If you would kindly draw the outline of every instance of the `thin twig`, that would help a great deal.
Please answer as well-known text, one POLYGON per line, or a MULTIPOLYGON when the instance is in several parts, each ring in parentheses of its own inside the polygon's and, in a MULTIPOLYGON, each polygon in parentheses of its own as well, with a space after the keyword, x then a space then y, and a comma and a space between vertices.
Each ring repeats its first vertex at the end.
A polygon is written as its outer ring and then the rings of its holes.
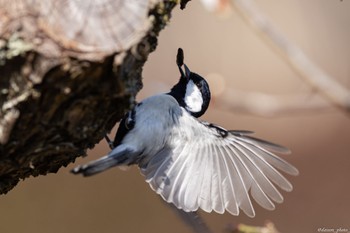
POLYGON ((317 95, 308 94, 304 94, 281 96, 267 94, 259 92, 249 92, 228 88, 214 99, 214 106, 221 109, 237 113, 244 113, 251 114, 263 117, 276 117, 294 114, 316 113, 328 111, 331 109, 332 105, 321 97, 317 95))
POLYGON ((350 112, 350 91, 335 80, 334 78, 327 74, 320 68, 309 58, 306 55, 301 49, 290 41, 278 30, 276 28, 258 8, 253 0, 232 0, 233 4, 242 17, 245 19, 263 36, 273 42, 273 45, 280 50, 283 55, 283 57, 291 66, 294 69, 314 88, 318 91, 335 105, 339 107, 343 110, 348 113, 350 112))
POLYGON ((187 226, 191 227, 194 233, 213 233, 206 224, 205 222, 197 212, 186 212, 182 210, 177 208, 172 204, 168 204, 168 205, 187 226))
POLYGON ((275 226, 271 221, 267 221, 264 225, 265 226, 254 226, 243 224, 238 224, 237 226, 233 226, 232 229, 227 229, 227 232, 230 233, 279 233, 275 226))

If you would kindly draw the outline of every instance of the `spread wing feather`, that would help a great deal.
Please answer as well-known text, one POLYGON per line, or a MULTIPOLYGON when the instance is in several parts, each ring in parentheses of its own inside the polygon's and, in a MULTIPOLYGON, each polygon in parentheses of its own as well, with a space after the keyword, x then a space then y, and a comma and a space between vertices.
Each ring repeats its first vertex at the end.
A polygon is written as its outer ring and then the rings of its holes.
POLYGON ((186 211, 195 211, 200 208, 207 212, 214 211, 220 213, 227 211, 234 215, 238 215, 241 208, 249 217, 254 217, 255 213, 250 196, 259 204, 266 209, 273 210, 275 206, 274 202, 279 203, 283 202, 283 198, 276 186, 286 191, 292 191, 292 185, 279 171, 292 175, 297 175, 298 171, 295 167, 271 152, 289 153, 288 149, 267 141, 252 137, 250 131, 227 131, 220 127, 210 124, 201 122, 193 118, 188 118, 179 123, 185 126, 174 130, 171 139, 173 143, 169 143, 169 148, 166 148, 151 158, 147 165, 142 167, 142 171, 151 187, 155 191, 165 200, 186 211), (194 130, 184 131, 187 125, 194 130), (194 137, 196 140, 187 140, 194 137))

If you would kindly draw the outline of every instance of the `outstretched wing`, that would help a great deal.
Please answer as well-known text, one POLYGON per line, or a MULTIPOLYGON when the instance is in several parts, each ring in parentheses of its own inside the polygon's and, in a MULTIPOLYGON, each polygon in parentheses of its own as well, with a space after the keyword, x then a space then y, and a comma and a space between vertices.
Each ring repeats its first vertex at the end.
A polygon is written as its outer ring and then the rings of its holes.
POLYGON ((234 215, 238 215, 241 208, 249 217, 254 217, 255 213, 250 198, 249 192, 256 202, 265 208, 271 210, 275 208, 274 202, 279 203, 283 202, 283 198, 276 186, 286 191, 292 191, 292 185, 279 171, 292 175, 297 175, 298 171, 295 167, 277 156, 272 152, 289 153, 288 149, 266 141, 250 136, 252 132, 246 131, 228 131, 218 126, 191 118, 186 118, 180 119, 180 124, 186 126, 175 130, 171 138, 171 143, 156 155, 141 169, 152 189, 162 196, 164 200, 173 204, 184 211, 194 211, 199 208, 207 212, 215 211, 222 214, 226 210, 234 215))

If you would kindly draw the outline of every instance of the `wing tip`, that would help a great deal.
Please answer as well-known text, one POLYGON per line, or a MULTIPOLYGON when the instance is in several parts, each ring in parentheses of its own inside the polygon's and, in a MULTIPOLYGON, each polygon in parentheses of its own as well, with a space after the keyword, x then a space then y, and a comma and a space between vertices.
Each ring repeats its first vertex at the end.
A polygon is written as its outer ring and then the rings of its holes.
POLYGON ((287 170, 283 171, 290 175, 294 176, 298 176, 300 173, 298 169, 294 166, 288 163, 289 167, 288 172, 287 170))

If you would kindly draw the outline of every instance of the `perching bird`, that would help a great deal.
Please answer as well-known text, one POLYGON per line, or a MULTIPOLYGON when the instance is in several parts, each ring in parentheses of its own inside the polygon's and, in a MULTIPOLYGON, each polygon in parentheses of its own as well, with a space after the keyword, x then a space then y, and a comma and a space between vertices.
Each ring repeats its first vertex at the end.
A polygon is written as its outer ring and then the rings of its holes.
POLYGON ((137 104, 132 110, 127 113, 120 123, 116 136, 111 146, 112 150, 109 154, 97 160, 73 169, 72 173, 90 176, 106 170, 115 166, 137 164, 149 185, 157 193, 166 201, 187 212, 201 209, 207 212, 225 213, 225 210, 234 215, 239 215, 239 208, 250 217, 254 217, 255 213, 250 196, 259 204, 270 211, 275 208, 274 202, 280 203, 284 200, 276 186, 286 191, 292 191, 292 185, 279 171, 292 175, 298 175, 298 170, 293 166, 273 153, 274 152, 285 154, 290 153, 288 149, 270 142, 250 136, 254 132, 237 130, 227 130, 219 126, 196 119, 204 114, 208 107, 210 100, 210 92, 208 84, 205 79, 190 70, 183 62, 183 50, 178 49, 177 62, 181 75, 179 82, 168 93, 152 96, 137 104))

